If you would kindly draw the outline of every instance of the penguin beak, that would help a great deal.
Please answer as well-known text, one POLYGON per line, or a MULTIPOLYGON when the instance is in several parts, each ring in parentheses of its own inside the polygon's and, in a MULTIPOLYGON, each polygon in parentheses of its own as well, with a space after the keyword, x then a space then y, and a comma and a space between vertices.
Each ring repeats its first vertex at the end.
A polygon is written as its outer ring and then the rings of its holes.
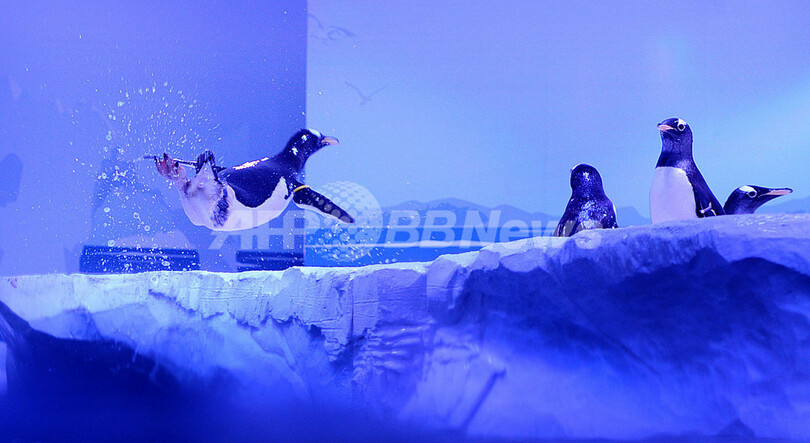
POLYGON ((663 123, 658 125, 658 130, 663 133, 664 132, 676 129, 672 127, 663 123))
POLYGON ((790 194, 794 191, 793 190, 789 188, 782 188, 778 189, 772 189, 768 192, 763 195, 778 197, 790 194))
POLYGON ((329 136, 326 136, 321 139, 320 144, 321 147, 328 146, 336 145, 339 144, 339 140, 337 138, 329 136))

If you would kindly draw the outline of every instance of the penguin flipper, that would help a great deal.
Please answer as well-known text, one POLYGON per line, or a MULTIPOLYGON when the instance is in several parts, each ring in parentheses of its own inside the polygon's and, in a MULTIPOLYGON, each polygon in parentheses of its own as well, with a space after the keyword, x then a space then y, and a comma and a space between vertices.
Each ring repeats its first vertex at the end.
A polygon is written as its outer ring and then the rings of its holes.
POLYGON ((702 218, 721 215, 725 214, 723 207, 713 195, 701 192, 697 190, 694 191, 696 206, 696 214, 698 218, 702 218))
POLYGON ((234 192, 234 198, 248 208, 257 208, 270 198, 275 190, 275 185, 284 177, 282 173, 263 162, 255 162, 255 164, 249 166, 243 165, 236 168, 228 168, 224 169, 217 174, 219 179, 232 188, 234 192))
POLYGON ((293 191, 293 200, 297 205, 301 206, 305 209, 313 209, 322 214, 330 216, 347 223, 354 223, 353 217, 326 197, 318 193, 307 186, 302 185, 297 187, 293 191))
POLYGON ((568 237, 572 236, 581 230, 582 225, 579 220, 575 219, 571 219, 569 220, 561 220, 558 225, 553 234, 554 237, 568 237))
POLYGON ((610 203, 609 207, 612 211, 608 211, 606 215, 602 220, 602 228, 607 229, 612 229, 619 228, 617 221, 617 211, 615 206, 612 202, 608 202, 610 203))
POLYGON ((696 167, 686 169, 687 175, 689 180, 692 185, 696 207, 696 217, 701 218, 722 215, 726 215, 723 207, 714 195, 705 180, 696 167))

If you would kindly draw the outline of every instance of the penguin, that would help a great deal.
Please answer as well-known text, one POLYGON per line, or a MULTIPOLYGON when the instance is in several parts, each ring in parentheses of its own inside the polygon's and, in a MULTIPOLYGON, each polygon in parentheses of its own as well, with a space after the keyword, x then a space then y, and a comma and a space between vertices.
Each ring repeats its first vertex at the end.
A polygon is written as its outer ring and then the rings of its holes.
POLYGON ((557 237, 569 237, 580 231, 588 229, 609 229, 618 228, 615 206, 605 194, 600 174, 594 167, 586 164, 580 164, 572 168, 570 182, 572 190, 572 195, 553 235, 557 237))
POLYGON ((693 158, 692 149, 693 138, 691 129, 687 123, 679 118, 669 118, 658 125, 662 140, 662 150, 656 166, 649 197, 651 219, 652 223, 694 219, 725 214, 723 208, 711 191, 696 165, 693 158))
POLYGON ((338 144, 338 140, 310 129, 302 129, 291 137, 282 151, 274 156, 264 158, 233 167, 216 166, 214 154, 209 150, 200 155, 195 163, 175 160, 166 154, 161 157, 154 157, 159 173, 177 185, 184 211, 193 224, 217 231, 231 231, 249 229, 264 224, 280 215, 293 200, 299 207, 333 217, 343 222, 354 223, 352 216, 325 197, 303 183, 303 169, 308 158, 323 147, 338 144), (186 180, 186 170, 180 164, 193 164, 197 174, 190 180, 186 180))
POLYGON ((725 213, 729 215, 734 214, 752 214, 761 206, 765 203, 780 196, 787 195, 794 191, 789 188, 768 188, 752 185, 746 185, 738 188, 731 193, 724 206, 725 213))

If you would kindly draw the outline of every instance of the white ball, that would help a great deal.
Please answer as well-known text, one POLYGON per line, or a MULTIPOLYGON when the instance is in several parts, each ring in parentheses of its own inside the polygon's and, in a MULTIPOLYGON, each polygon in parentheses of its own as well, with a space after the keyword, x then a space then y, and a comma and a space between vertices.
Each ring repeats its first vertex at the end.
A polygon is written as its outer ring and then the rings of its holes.
POLYGON ((330 217, 319 217, 313 214, 307 214, 307 250, 339 264, 349 264, 369 254, 370 248, 378 243, 382 234, 383 216, 381 207, 373 194, 364 187, 356 183, 345 181, 336 181, 318 188, 317 191, 329 199, 352 216, 355 220, 354 224, 341 223, 330 217))

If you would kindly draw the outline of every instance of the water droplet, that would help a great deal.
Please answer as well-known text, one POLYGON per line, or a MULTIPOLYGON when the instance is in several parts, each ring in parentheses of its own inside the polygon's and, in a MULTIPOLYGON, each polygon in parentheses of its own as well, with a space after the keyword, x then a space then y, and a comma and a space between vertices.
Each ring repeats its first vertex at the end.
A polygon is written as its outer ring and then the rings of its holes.
POLYGON ((106 207, 102 210, 106 213, 108 213, 112 210, 108 207, 106 207))
POLYGON ((117 104, 118 107, 123 107, 124 103, 124 101, 118 101, 117 104))
POLYGON ((107 244, 110 248, 111 247, 115 246, 115 241, 113 240, 108 240, 107 244))
POLYGON ((149 230, 151 229, 149 225, 145 225, 144 228, 145 231, 147 232, 151 231, 149 230))
POLYGON ((134 212, 133 214, 133 218, 137 220, 140 220, 140 214, 138 212, 134 212))

